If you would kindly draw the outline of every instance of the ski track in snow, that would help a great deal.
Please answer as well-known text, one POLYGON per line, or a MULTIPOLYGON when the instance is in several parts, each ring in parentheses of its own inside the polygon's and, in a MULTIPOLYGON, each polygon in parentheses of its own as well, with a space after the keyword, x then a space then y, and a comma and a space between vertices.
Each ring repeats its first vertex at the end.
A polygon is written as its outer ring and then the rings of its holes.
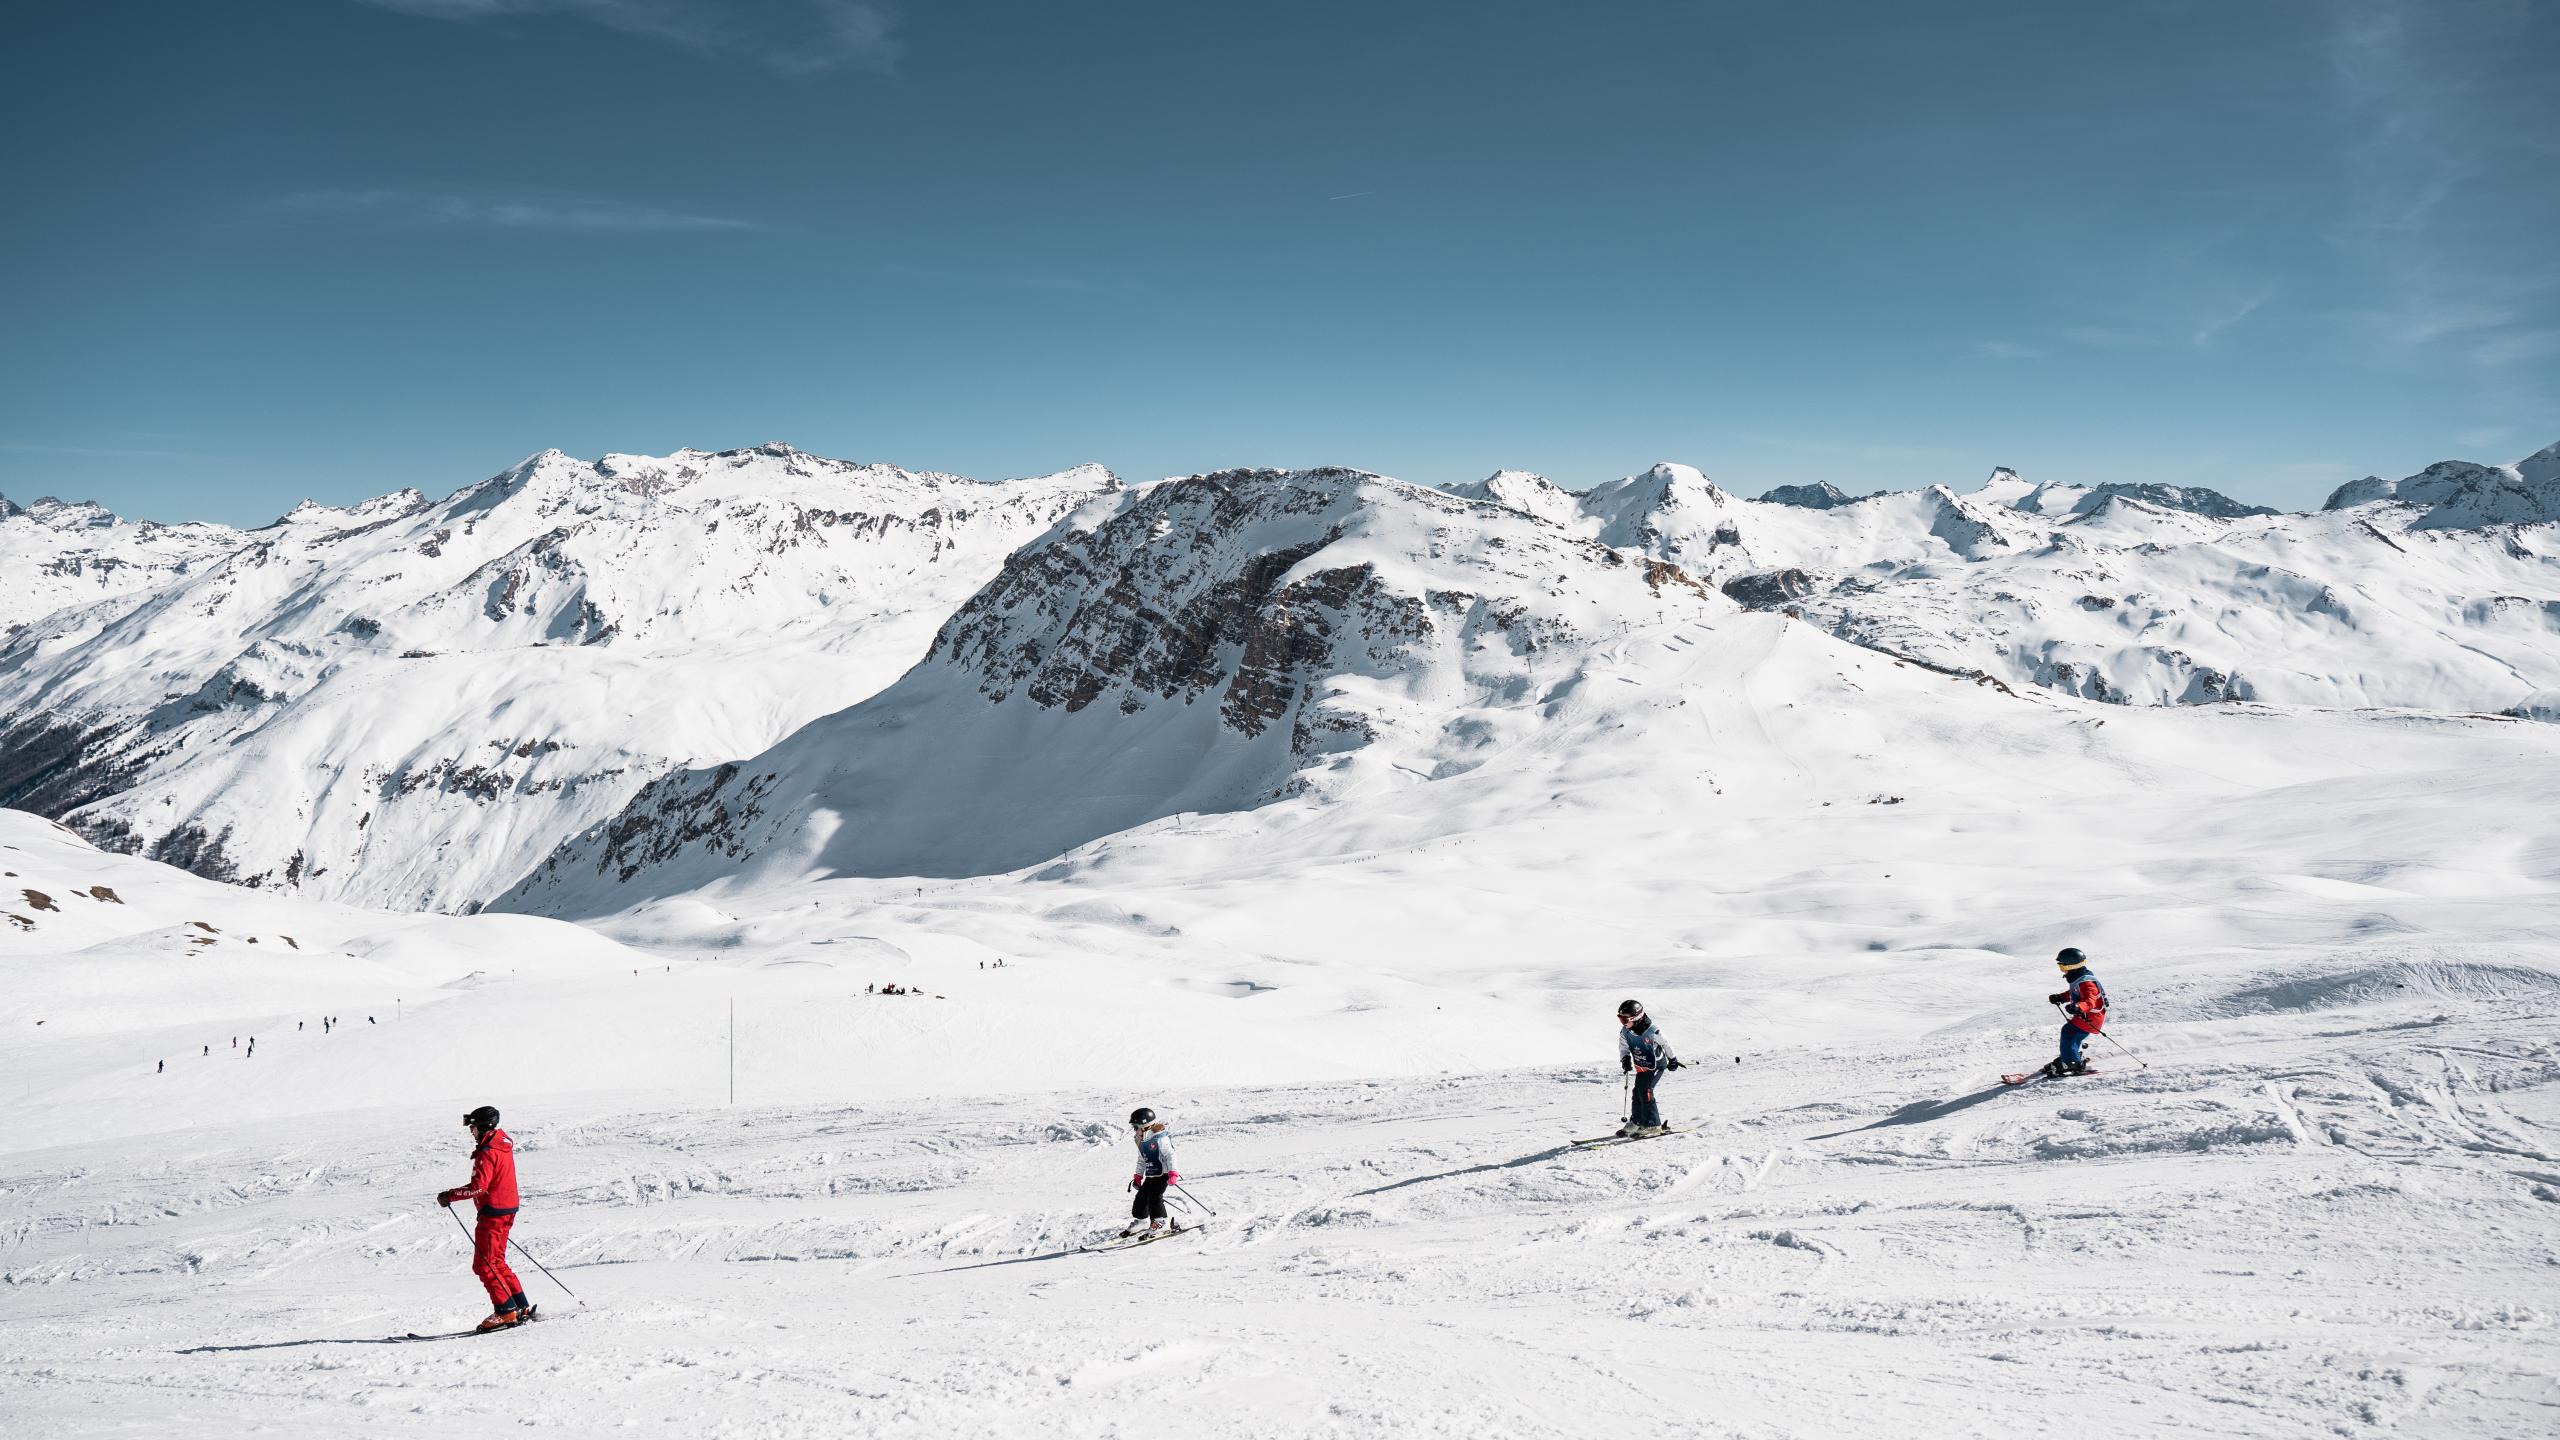
POLYGON ((1616 1076, 1600 1069, 1189 1091, 1165 1097, 1190 1184, 1220 1210, 1210 1232, 1112 1255, 1074 1249, 1118 1224, 1127 1158, 1100 1093, 911 1105, 676 1109, 530 1122, 519 1131, 527 1208, 516 1234, 588 1302, 580 1307, 519 1261, 548 1318, 528 1331, 422 1347, 374 1341, 465 1325, 478 1311, 459 1229, 425 1200, 463 1165, 457 1143, 352 1117, 63 1146, 11 1157, 0 1262, 0 1411, 14 1433, 56 1435, 256 1422, 264 1434, 455 1433, 488 1425, 747 1436, 1141 1433, 1581 1435, 1612 1413, 1682 1435, 2039 1433, 2061 1411, 2147 1434, 2530 1434, 2560 1397, 2550 1326, 2560 1181, 2560 1026, 2523 1004, 2427 997, 2323 1011, 2319 1030, 2276 1036, 2246 1016, 2176 1026, 2148 1069, 2004 1091, 1995 1073, 2035 1041, 1996 1033, 1864 1058, 1793 1050, 1670 1076, 1665 1104, 1697 1133, 1583 1153, 1566 1145, 1617 1103, 1616 1076))

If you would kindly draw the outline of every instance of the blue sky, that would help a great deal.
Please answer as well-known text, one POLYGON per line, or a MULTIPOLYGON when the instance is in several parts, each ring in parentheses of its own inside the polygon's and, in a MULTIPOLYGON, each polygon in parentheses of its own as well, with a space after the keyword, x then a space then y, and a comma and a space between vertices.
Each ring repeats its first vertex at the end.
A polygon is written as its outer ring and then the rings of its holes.
POLYGON ((1996 463, 2037 478, 2207 483, 2257 501, 2307 507, 2340 480, 2456 457, 2510 461, 2560 437, 2560 136, 2548 95, 2560 58, 2560 6, 2523 0, 2168 0, 2119 4, 1293 3, 856 3, 834 0, 143 0, 36 7, 13 22, 13 83, 1 93, 0 492, 93 496, 129 514, 259 523, 307 495, 339 502, 411 484, 441 494, 547 445, 586 455, 786 441, 823 453, 1001 478, 1095 459, 1137 479, 1237 464, 1351 464, 1430 483, 1520 466, 1581 486, 1675 458, 1742 492, 1819 479, 1853 490, 1974 481, 1996 463))

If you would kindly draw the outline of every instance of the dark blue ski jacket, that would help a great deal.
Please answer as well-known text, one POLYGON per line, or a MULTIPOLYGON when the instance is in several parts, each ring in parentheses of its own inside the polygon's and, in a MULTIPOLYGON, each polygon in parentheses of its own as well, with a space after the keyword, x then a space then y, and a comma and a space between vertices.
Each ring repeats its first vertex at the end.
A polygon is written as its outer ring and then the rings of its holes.
POLYGON ((1648 1016, 1637 1025, 1620 1027, 1619 1039, 1623 1068, 1650 1070, 1658 1073, 1668 1069, 1677 1059, 1660 1030, 1648 1016))

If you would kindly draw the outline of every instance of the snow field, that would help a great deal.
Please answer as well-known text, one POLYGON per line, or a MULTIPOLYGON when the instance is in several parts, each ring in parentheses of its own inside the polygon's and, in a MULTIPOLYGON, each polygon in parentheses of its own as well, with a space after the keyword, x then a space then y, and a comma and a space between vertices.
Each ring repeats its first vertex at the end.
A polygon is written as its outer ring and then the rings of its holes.
POLYGON ((2004 1090, 1994 1072, 2050 1044, 2044 1027, 1988 1029, 1894 1053, 1800 1050, 1695 1059, 1664 1083, 1667 1110, 1700 1133, 1588 1152, 1565 1144, 1613 1123, 1618 1079, 1608 1067, 1144 1094, 1171 1117, 1186 1181, 1221 1212, 1208 1233, 1107 1256, 1071 1248, 1117 1223, 1128 1162, 1120 1089, 905 1103, 620 1111, 548 1105, 510 1115, 528 1195, 517 1235, 589 1303, 579 1308, 518 1261, 550 1319, 525 1333, 412 1346, 369 1343, 477 1317, 461 1234, 427 1199, 461 1170, 467 1143, 450 1115, 417 1107, 19 1152, 8 1167, 0 1406, 26 1434, 166 1433, 252 1418, 266 1434, 446 1434, 518 1422, 574 1434, 1314 1434, 1579 1435, 1632 1414, 1670 1435, 2043 1434, 2058 1412, 2080 1427, 2202 1435, 2525 1434, 2560 1396, 2550 1343, 2560 1035, 2539 985, 2450 983, 2478 967, 2435 966, 2444 984, 2302 1012, 2229 999, 2230 1017, 2126 1028, 2152 1064, 2138 1071, 2102 1044, 2106 1077, 2004 1090))

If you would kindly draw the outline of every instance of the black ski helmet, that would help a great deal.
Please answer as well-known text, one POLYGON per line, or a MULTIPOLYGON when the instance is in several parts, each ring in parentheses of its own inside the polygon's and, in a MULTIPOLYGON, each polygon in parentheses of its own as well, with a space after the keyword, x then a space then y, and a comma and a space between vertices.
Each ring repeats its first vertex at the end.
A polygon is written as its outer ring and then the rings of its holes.
POLYGON ((463 1117, 464 1123, 478 1129, 496 1129, 500 1123, 500 1113, 495 1107, 484 1105, 466 1113, 463 1117))
POLYGON ((2088 963, 2082 951, 2075 947, 2067 947, 2058 952, 2055 962, 2060 969, 2069 970, 2083 967, 2088 963))
POLYGON ((1140 1107, 1130 1112, 1129 1123, 1134 1127, 1140 1127, 1153 1123, 1157 1116, 1151 1108, 1140 1107))
POLYGON ((1631 998, 1622 1002, 1617 1009, 1617 1015, 1622 1018, 1641 1017, 1645 1014, 1644 1008, 1640 1002, 1631 998))

